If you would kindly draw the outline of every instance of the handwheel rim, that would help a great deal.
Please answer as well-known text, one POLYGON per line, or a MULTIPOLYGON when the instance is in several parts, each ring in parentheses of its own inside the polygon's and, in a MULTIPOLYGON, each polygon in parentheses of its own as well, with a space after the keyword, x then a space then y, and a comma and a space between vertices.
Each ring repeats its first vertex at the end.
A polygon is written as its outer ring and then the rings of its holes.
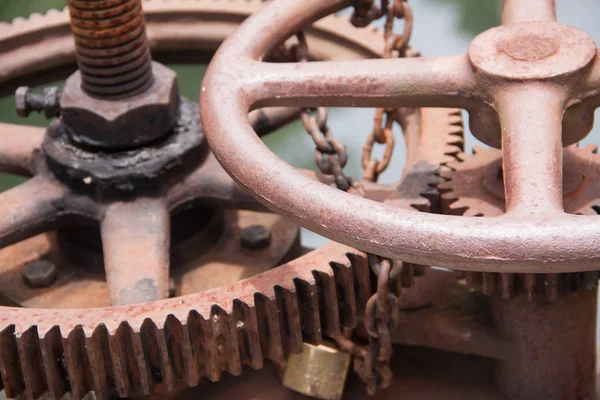
MULTIPOLYGON (((344 193, 300 175, 268 149, 253 133, 244 115, 253 107, 275 104, 275 95, 267 92, 278 88, 261 84, 261 78, 271 72, 259 60, 272 44, 279 42, 314 19, 347 6, 348 2, 343 0, 307 1, 281 0, 270 4, 246 21, 220 48, 209 67, 202 86, 200 98, 202 119, 210 145, 217 158, 232 177, 267 207, 294 220, 298 224, 328 238, 365 251, 418 264, 437 265, 454 269, 493 272, 566 272, 596 270, 600 261, 600 227, 596 218, 558 213, 529 213, 521 208, 497 218, 472 218, 418 213, 375 203, 344 193), (268 21, 271 28, 262 29, 268 21)), ((290 95, 283 103, 305 106, 334 105, 329 97, 329 104, 317 104, 317 99, 290 95)), ((490 97, 474 88, 465 94, 464 105, 472 99, 490 97)), ((358 96, 337 101, 335 105, 363 106, 367 101, 358 104, 358 96)), ((465 57, 448 57, 440 61, 471 66, 465 57)), ((449 106, 443 97, 419 106, 449 106)), ((311 67, 297 66, 311 76, 311 67)), ((409 66, 419 61, 403 60, 409 66)), ((427 93, 422 93, 420 100, 427 100, 427 93)), ((285 86, 287 76, 278 81, 285 86)))

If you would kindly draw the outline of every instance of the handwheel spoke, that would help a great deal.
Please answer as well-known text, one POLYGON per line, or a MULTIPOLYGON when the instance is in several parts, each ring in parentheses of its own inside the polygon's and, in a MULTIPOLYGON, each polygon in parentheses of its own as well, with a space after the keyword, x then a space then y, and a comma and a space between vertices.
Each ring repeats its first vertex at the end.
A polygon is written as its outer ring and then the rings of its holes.
MULTIPOLYGON (((472 107, 478 95, 473 74, 466 56, 453 56, 451 57, 363 60, 276 64, 263 63, 249 60, 241 61, 238 67, 245 71, 245 80, 237 82, 248 97, 252 107, 275 106, 306 107, 329 106, 352 107, 403 107, 421 106, 444 107, 472 107)), ((220 85, 236 85, 236 82, 220 82, 220 85)))
POLYGON ((268 108, 265 108, 252 111, 249 115, 249 120, 258 136, 262 136, 268 134, 300 117, 301 109, 297 108, 283 107, 272 107, 268 108))
POLYGON ((132 202, 122 203, 114 203, 106 209, 101 225, 101 232, 103 247, 105 269, 111 304, 116 305, 134 304, 168 298, 169 276, 170 229, 170 220, 165 201, 161 199, 140 198, 132 202))
POLYGON ((556 21, 556 5, 555 0, 504 0, 502 15, 502 24, 507 25, 513 23, 539 21, 556 21))
POLYGON ((32 176, 34 167, 33 162, 34 152, 40 148, 42 144, 45 129, 37 127, 4 123, 0 123, 0 171, 27 176, 32 176))
POLYGON ((172 208, 191 201, 210 206, 229 209, 241 209, 259 211, 268 211, 264 206, 237 184, 234 181, 224 170, 212 154, 210 154, 202 166, 186 177, 172 188, 169 193, 169 202, 172 208))
POLYGON ((61 205, 65 196, 65 188, 56 182, 43 177, 35 177, 18 186, 0 194, 0 247, 4 247, 48 230, 52 229, 64 211, 61 205))
POLYGON ((564 108, 564 99, 559 93, 550 89, 528 85, 521 88, 516 87, 505 91, 499 96, 497 105, 502 131, 502 147, 505 195, 507 212, 522 210, 530 213, 537 212, 562 211, 562 154, 562 119, 564 108))

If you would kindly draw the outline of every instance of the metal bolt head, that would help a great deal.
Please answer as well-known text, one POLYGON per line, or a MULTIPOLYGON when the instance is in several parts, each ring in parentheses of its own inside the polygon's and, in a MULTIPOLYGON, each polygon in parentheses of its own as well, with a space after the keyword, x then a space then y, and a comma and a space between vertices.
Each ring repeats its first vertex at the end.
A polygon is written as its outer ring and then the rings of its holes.
POLYGON ((57 276, 57 269, 54 263, 47 260, 35 260, 25 265, 22 274, 23 274, 23 278, 27 285, 33 288, 43 288, 48 286, 53 283, 57 276))
POLYGON ((44 115, 49 119, 57 117, 60 115, 60 99, 62 92, 62 90, 56 87, 50 87, 44 89, 43 94, 43 107, 44 115))
POLYGON ((271 234, 270 230, 266 227, 261 225, 253 225, 243 229, 240 234, 241 245, 244 249, 251 250, 258 250, 266 248, 270 245, 271 241, 271 234))
POLYGON ((16 112, 19 117, 26 117, 30 114, 31 110, 30 106, 28 102, 28 98, 30 93, 30 88, 26 86, 22 86, 17 89, 15 93, 15 106, 16 112))
POLYGON ((139 147, 154 141, 168 133, 175 126, 179 113, 180 100, 177 81, 177 74, 169 68, 157 63, 153 63, 153 71, 154 77, 152 86, 147 90, 134 96, 114 99, 101 99, 88 94, 82 87, 82 76, 80 71, 76 72, 67 79, 60 98, 60 114, 62 122, 69 128, 69 133, 73 141, 87 146, 116 149, 125 149, 139 147))

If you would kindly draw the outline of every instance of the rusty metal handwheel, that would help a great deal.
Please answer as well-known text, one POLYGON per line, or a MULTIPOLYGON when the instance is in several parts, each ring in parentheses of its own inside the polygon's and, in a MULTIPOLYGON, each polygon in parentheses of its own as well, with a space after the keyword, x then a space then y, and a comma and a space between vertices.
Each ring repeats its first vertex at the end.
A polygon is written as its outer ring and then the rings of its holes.
POLYGON ((456 269, 495 272, 572 272, 598 269, 600 227, 596 217, 564 214, 562 202, 562 147, 578 141, 588 133, 592 123, 591 113, 599 102, 600 66, 594 41, 582 31, 555 22, 555 5, 553 0, 504 1, 503 25, 479 34, 471 44, 467 55, 433 58, 379 60, 277 65, 261 62, 261 58, 271 47, 318 18, 348 6, 348 0, 279 0, 273 2, 244 23, 222 46, 211 64, 201 90, 201 114, 209 142, 220 162, 233 177, 268 207, 329 238, 360 249, 393 258, 456 269), (460 107, 469 110, 473 134, 491 146, 502 147, 507 213, 497 218, 475 218, 422 214, 378 204, 334 190, 298 174, 274 155, 256 138, 245 117, 247 110, 274 105, 380 107, 419 106, 460 107))
MULTIPOLYGON (((47 394, 52 398, 60 398, 67 392, 80 399, 92 389, 98 398, 148 394, 159 381, 170 391, 180 380, 195 386, 203 376, 216 381, 224 370, 238 375, 245 364, 259 369, 265 357, 278 362, 291 351, 299 351, 303 339, 318 343, 322 336, 336 334, 341 328, 355 326, 357 310, 363 309, 371 291, 369 269, 363 254, 340 244, 330 244, 296 260, 249 279, 192 295, 149 303, 116 307, 72 310, 13 308, 0 307, 0 384, 10 399, 24 393, 32 399, 47 394)), ((73 194, 42 166, 44 129, 0 123, 3 140, 0 150, 0 169, 25 175, 39 174, 28 183, 0 195, 3 212, 0 218, 0 245, 5 246, 54 227, 58 219, 75 212, 98 218, 97 212, 80 192, 73 194)), ((158 59, 178 61, 177 51, 193 51, 204 60, 243 18, 260 7, 262 3, 243 1, 238 8, 232 8, 232 3, 162 2, 151 1, 146 6, 149 37, 158 59)), ((48 77, 47 68, 63 73, 75 60, 75 51, 69 29, 68 15, 62 11, 0 27, 2 76, 0 84, 9 88, 34 75, 48 77)), ((423 118, 429 132, 446 133, 438 142, 439 136, 428 136, 438 147, 413 158, 415 184, 403 189, 401 199, 404 205, 427 209, 428 202, 422 195, 431 195, 428 182, 439 180, 435 175, 440 162, 459 151, 460 117, 455 111, 430 110, 423 118)), ((311 56, 316 59, 377 57, 382 45, 381 36, 370 30, 356 29, 347 20, 332 17, 314 25, 307 33, 311 44, 311 56)), ((211 198, 219 203, 254 208, 259 205, 227 181, 216 191, 204 194, 191 173, 177 186, 176 197, 181 201, 211 198)), ((123 227, 123 220, 137 223, 148 215, 148 208, 131 207, 131 203, 119 203, 118 208, 130 209, 111 221, 123 227)), ((115 251, 111 255, 121 266, 130 267, 121 242, 113 241, 115 251)), ((375 196, 382 201, 394 188, 374 187, 375 196)), ((419 145, 419 137, 410 134, 408 147, 419 145)), ((165 222, 164 204, 149 202, 160 207, 161 222, 165 222)), ((157 230, 161 242, 168 241, 163 230, 157 230)), ((205 163, 202 168, 217 167, 216 163, 205 163)), ((149 239, 142 228, 139 237, 149 239)), ((148 254, 157 254, 149 245, 148 254)), ((164 265, 164 252, 160 259, 164 265)))

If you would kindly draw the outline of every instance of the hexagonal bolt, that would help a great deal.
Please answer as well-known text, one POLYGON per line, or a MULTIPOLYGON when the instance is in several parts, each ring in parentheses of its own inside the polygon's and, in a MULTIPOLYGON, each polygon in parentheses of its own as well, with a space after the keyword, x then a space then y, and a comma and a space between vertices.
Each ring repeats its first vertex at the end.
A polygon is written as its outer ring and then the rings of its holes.
POLYGON ((23 278, 27 285, 32 288, 43 288, 47 287, 53 283, 57 276, 57 269, 54 263, 47 260, 35 260, 25 265, 22 272, 23 278))
POLYGON ((267 227, 260 225, 253 225, 243 229, 240 234, 240 239, 242 248, 249 250, 258 250, 263 249, 269 247, 271 240, 271 231, 267 227))
POLYGON ((15 93, 15 108, 18 116, 23 117, 27 117, 32 111, 41 112, 49 119, 57 117, 60 115, 60 102, 61 90, 55 87, 45 88, 42 94, 32 93, 29 87, 24 86, 17 89, 15 93))

